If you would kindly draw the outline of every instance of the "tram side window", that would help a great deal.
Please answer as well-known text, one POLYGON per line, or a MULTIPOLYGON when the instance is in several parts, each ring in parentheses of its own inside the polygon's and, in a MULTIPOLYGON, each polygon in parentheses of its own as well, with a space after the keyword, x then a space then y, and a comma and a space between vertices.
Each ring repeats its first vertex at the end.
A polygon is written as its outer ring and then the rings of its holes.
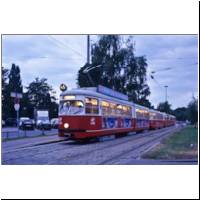
POLYGON ((116 109, 116 115, 118 116, 122 116, 123 114, 122 105, 121 104, 117 104, 116 109))
POLYGON ((142 110, 138 109, 136 109, 136 118, 139 118, 137 119, 142 118, 143 118, 142 110))
POLYGON ((145 119, 149 119, 149 112, 145 110, 144 113, 144 117, 145 119))
POLYGON ((125 106, 121 107, 123 108, 123 116, 126 116, 127 114, 127 107, 125 106))
POLYGON ((159 113, 159 120, 162 120, 162 115, 163 114, 159 113))
POLYGON ((99 105, 98 99, 92 98, 85 98, 85 107, 86 111, 85 109, 86 114, 98 114, 99 112, 98 103, 99 105))
POLYGON ((128 117, 132 117, 132 108, 129 106, 127 106, 127 115, 128 117))
POLYGON ((156 114, 152 112, 150 114, 150 120, 154 120, 156 118, 156 114))
POLYGON ((112 103, 110 103, 110 104, 109 108, 110 106, 109 114, 113 116, 117 115, 116 114, 116 104, 112 103))
POLYGON ((132 116, 131 113, 131 107, 127 106, 123 106, 123 115, 126 117, 131 117, 132 116))
POLYGON ((102 101, 101 104, 102 110, 102 114, 105 115, 109 115, 110 111, 109 104, 107 101, 102 101))

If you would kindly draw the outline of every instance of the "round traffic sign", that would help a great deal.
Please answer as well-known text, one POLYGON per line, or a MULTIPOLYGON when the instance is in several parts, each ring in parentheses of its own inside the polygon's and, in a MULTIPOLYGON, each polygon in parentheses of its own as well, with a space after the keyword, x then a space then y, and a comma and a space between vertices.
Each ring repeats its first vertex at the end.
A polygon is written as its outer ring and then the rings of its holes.
POLYGON ((18 111, 20 107, 20 104, 14 104, 14 107, 16 111, 18 111))
POLYGON ((67 86, 66 85, 62 83, 60 86, 60 90, 62 91, 66 91, 67 90, 67 86))

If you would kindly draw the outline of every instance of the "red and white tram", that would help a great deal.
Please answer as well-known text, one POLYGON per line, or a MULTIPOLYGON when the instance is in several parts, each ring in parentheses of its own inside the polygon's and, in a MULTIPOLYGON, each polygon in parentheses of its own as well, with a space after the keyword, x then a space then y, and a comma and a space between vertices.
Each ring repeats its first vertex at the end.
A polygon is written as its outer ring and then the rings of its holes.
POLYGON ((157 129, 165 127, 164 115, 165 117, 164 113, 154 110, 151 109, 149 112, 150 112, 149 121, 150 119, 150 129, 157 129))
MULTIPOLYGON (((114 135, 123 134, 134 131, 139 131, 146 130, 150 128, 157 128, 153 124, 150 117, 151 113, 148 108, 138 105, 128 101, 128 97, 125 95, 102 86, 98 86, 97 88, 86 88, 74 89, 70 91, 66 91, 62 92, 60 96, 59 113, 59 136, 62 137, 68 136, 72 139, 77 140, 86 139, 108 135, 114 135)), ((166 122, 165 126, 169 126, 170 122, 166 122)), ((164 127, 164 123, 160 127, 159 128, 164 127)))
POLYGON ((139 131, 148 130, 150 125, 149 120, 149 109, 143 106, 142 106, 135 104, 134 109, 135 116, 134 114, 134 116, 135 126, 133 126, 134 130, 135 131, 139 131))

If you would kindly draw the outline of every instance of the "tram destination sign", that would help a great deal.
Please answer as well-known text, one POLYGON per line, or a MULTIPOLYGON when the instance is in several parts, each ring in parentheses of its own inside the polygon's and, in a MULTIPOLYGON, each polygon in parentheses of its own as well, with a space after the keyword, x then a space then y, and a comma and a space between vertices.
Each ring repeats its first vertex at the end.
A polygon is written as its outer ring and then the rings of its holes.
POLYGON ((119 92, 113 90, 109 88, 105 87, 101 85, 98 85, 97 90, 97 92, 110 96, 116 98, 123 100, 129 101, 128 100, 128 96, 119 92))

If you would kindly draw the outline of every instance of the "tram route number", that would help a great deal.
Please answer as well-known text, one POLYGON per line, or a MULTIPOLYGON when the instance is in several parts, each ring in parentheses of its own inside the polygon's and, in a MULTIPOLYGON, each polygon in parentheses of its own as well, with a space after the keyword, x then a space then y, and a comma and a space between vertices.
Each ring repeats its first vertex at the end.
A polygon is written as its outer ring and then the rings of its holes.
POLYGON ((96 124, 95 119, 93 116, 90 120, 90 125, 95 125, 96 124))

